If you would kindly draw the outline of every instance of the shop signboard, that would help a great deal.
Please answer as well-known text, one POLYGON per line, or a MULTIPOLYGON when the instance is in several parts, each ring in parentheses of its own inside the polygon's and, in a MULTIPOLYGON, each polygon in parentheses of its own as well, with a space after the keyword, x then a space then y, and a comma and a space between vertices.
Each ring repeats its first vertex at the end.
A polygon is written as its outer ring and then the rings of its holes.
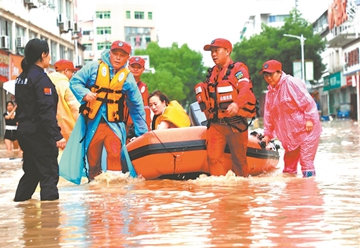
POLYGON ((324 77, 324 91, 328 91, 342 87, 341 86, 341 72, 337 72, 337 73, 332 74, 324 77))
POLYGON ((6 52, 0 49, 0 82, 5 82, 9 80, 9 54, 6 52))

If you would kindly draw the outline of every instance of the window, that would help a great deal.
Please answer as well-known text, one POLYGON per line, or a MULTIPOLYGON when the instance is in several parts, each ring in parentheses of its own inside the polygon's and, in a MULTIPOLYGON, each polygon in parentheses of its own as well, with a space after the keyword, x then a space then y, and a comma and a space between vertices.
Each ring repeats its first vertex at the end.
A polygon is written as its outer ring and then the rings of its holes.
POLYGON ((90 35, 91 31, 89 30, 85 30, 81 33, 84 35, 90 35))
POLYGON ((133 38, 133 43, 131 44, 135 44, 135 47, 140 47, 142 43, 142 38, 139 36, 137 36, 133 38))
POLYGON ((273 15, 275 16, 270 16, 268 17, 268 21, 269 23, 280 22, 284 22, 286 17, 287 18, 290 16, 288 15, 273 15))
POLYGON ((62 59, 66 59, 66 51, 65 46, 61 45, 59 45, 60 58, 62 59))
POLYGON ((52 60, 54 64, 58 59, 57 56, 57 43, 53 41, 52 40, 50 45, 51 51, 51 62, 52 60))
POLYGON ((150 35, 151 31, 151 29, 149 28, 145 28, 129 27, 125 27, 125 35, 150 35))
POLYGON ((96 18, 99 19, 109 19, 111 18, 110 13, 110 11, 96 11, 96 18))
POLYGON ((1 19, 0 17, 0 35, 7 35, 9 38, 8 47, 11 51, 12 47, 12 42, 10 42, 12 39, 13 34, 12 33, 13 29, 12 28, 12 22, 5 19, 1 19))
POLYGON ((135 19, 144 19, 144 12, 136 11, 135 11, 134 15, 135 13, 135 19))
POLYGON ((65 2, 66 6, 66 17, 68 20, 72 20, 72 14, 71 1, 68 0, 65 2))
POLYGON ((32 31, 30 31, 29 34, 29 39, 37 38, 37 33, 36 33, 32 31))
POLYGON ((92 51, 93 48, 91 43, 84 43, 83 45, 87 48, 84 50, 88 51, 92 51))
POLYGON ((148 20, 152 20, 153 18, 152 12, 148 12, 148 20))
POLYGON ((18 25, 15 26, 16 32, 16 37, 25 37, 25 28, 18 25))
POLYGON ((49 8, 54 9, 55 8, 55 4, 54 1, 56 0, 48 0, 48 4, 49 8))
POLYGON ((97 44, 97 50, 99 50, 110 49, 111 47, 111 42, 100 42, 98 43, 97 44))
POLYGON ((130 11, 126 11, 126 19, 131 19, 131 12, 130 11))
POLYGON ((68 56, 68 60, 73 61, 74 61, 74 50, 72 49, 68 49, 67 52, 68 56))
POLYGON ((111 34, 111 27, 97 27, 97 33, 98 35, 111 34))
POLYGON ((57 0, 58 15, 59 14, 65 13, 64 12, 64 8, 63 1, 61 0, 57 0))

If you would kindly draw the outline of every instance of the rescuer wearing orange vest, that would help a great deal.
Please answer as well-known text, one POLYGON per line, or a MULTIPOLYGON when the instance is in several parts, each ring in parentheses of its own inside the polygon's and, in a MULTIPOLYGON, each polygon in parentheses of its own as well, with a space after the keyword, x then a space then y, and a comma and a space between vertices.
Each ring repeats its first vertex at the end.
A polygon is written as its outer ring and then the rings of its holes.
POLYGON ((233 62, 230 56, 232 49, 232 44, 226 39, 219 38, 214 40, 209 44, 204 46, 204 51, 211 51, 211 56, 216 66, 209 68, 206 82, 200 83, 195 86, 196 97, 201 109, 205 114, 208 120, 207 141, 207 150, 208 162, 211 175, 225 175, 224 162, 225 146, 228 145, 233 163, 232 168, 233 172, 238 176, 246 177, 249 175, 246 156, 248 140, 248 122, 247 118, 253 118, 256 114, 256 99, 252 91, 252 85, 247 66, 241 62, 233 62))

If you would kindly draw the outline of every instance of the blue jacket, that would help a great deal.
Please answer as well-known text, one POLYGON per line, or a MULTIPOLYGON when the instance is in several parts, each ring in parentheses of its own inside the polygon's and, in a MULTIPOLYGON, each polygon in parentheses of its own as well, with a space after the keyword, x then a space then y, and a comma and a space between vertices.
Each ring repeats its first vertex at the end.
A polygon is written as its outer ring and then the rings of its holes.
MULTIPOLYGON (((84 162, 84 156, 88 151, 88 147, 93 137, 102 117, 106 120, 109 126, 120 139, 122 144, 122 160, 126 160, 131 175, 136 177, 136 172, 132 170, 132 166, 126 150, 126 130, 123 122, 115 123, 107 121, 106 110, 104 103, 93 120, 88 119, 86 124, 84 118, 81 114, 70 137, 59 164, 60 171, 60 175, 66 179, 79 185, 83 174, 84 162), (85 136, 84 143, 78 143, 85 136)), ((129 108, 129 113, 134 123, 136 137, 148 132, 143 102, 135 80, 132 74, 129 73, 123 85, 123 92, 126 96, 127 105, 129 108)), ((79 102, 82 104, 86 103, 83 100, 84 96, 90 92, 90 88, 95 85, 99 64, 96 60, 87 64, 72 77, 70 81, 70 88, 79 102)), ((114 77, 115 71, 110 62, 109 54, 110 50, 105 50, 101 55, 101 59, 109 66, 110 72, 110 78, 114 77)), ((106 153, 104 148, 102 160, 102 170, 106 172, 106 153)))

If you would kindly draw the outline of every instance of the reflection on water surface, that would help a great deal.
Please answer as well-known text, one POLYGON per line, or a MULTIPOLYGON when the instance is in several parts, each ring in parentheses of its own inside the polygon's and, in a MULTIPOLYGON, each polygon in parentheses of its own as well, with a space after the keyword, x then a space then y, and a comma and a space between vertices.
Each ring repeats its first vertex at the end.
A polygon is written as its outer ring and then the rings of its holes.
POLYGON ((360 247, 360 171, 359 166, 360 152, 360 127, 352 121, 323 122, 323 131, 316 159, 317 177, 303 179, 300 172, 295 176, 282 175, 282 161, 277 170, 257 177, 245 178, 236 178, 232 172, 223 177, 212 177, 202 176, 196 180, 184 181, 158 180, 149 181, 129 178, 125 175, 108 173, 89 184, 74 185, 61 179, 59 185, 61 200, 53 202, 39 202, 39 192, 35 193, 32 200, 20 204, 12 201, 17 183, 22 174, 21 163, 0 163, 0 202, 0 242, 2 247, 202 247, 360 247))

